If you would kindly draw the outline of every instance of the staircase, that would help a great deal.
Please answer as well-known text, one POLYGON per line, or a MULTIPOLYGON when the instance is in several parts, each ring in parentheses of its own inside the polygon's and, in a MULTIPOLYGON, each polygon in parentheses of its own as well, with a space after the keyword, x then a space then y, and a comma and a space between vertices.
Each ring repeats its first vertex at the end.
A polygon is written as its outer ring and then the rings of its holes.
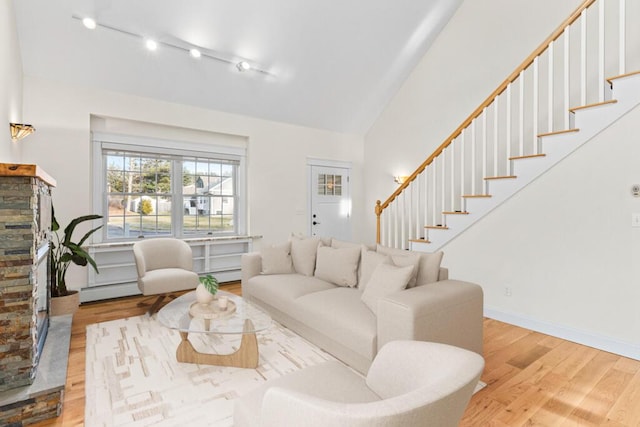
POLYGON ((638 33, 627 30, 626 0, 587 0, 557 28, 417 169, 385 202, 377 201, 375 210, 377 218, 377 242, 386 246, 430 252, 437 250, 612 124, 640 103, 640 72, 626 72, 627 56, 637 52, 638 33))

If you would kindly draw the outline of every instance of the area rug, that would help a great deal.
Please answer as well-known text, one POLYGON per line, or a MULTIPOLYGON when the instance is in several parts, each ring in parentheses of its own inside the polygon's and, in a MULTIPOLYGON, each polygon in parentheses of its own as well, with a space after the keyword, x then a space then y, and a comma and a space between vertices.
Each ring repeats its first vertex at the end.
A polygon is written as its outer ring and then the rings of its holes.
MULTIPOLYGON (((176 361, 175 352, 180 340, 178 332, 164 327, 152 317, 139 316, 119 320, 89 325, 87 329, 86 362, 86 393, 85 426, 128 426, 133 427, 150 426, 233 426, 233 399, 254 389, 270 379, 335 358, 278 324, 257 335, 260 353, 260 360, 258 369, 244 369, 182 363, 176 361)), ((198 351, 223 354, 233 352, 240 344, 240 335, 225 336, 201 334, 190 334, 190 340, 198 351)))
MULTIPOLYGON (((85 386, 86 392, 85 427, 102 427, 121 426, 132 427, 153 426, 166 427, 170 426, 191 427, 207 426, 226 427, 233 425, 233 401, 269 380, 334 358, 296 334, 276 323, 268 330, 257 334, 261 359, 257 369, 245 369, 181 363, 176 361, 175 352, 180 340, 178 332, 164 327, 156 320, 145 315, 89 325, 87 329, 85 386)), ((223 354, 235 351, 240 343, 241 335, 223 336, 191 333, 190 340, 198 351, 223 354)), ((479 383, 476 392, 485 386, 479 383)))

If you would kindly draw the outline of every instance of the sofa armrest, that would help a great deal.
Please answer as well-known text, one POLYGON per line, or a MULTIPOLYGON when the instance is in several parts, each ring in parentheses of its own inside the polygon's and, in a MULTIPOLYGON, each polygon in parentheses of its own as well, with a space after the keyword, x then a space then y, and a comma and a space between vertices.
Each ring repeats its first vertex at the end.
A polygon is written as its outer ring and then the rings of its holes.
POLYGON ((448 280, 449 276, 449 272, 448 268, 440 267, 439 270, 438 281, 441 281, 448 280))
POLYGON ((241 284, 245 283, 251 278, 260 274, 262 270, 262 260, 260 252, 251 252, 242 254, 241 259, 241 284))
POLYGON ((396 340, 414 340, 438 342, 468 349, 482 355, 483 337, 483 290, 478 284, 454 280, 445 280, 396 292, 380 300, 378 304, 377 322, 378 334, 377 345, 379 349, 388 342, 396 340))

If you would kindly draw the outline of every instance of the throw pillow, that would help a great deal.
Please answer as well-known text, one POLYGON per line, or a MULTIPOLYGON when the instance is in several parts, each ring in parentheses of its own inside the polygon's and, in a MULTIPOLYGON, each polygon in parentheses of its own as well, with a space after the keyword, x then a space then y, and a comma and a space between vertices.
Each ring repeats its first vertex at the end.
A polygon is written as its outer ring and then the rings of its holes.
POLYGON ((262 267, 262 274, 284 274, 293 273, 293 266, 290 252, 291 250, 291 242, 280 245, 274 245, 261 249, 262 267))
POLYGON ((417 277, 420 265, 421 259, 421 254, 412 252, 405 255, 391 255, 391 261, 395 266, 402 267, 410 265, 414 267, 412 274, 407 286, 409 288, 416 286, 417 277))
POLYGON ((335 248, 351 248, 356 247, 360 248, 362 244, 351 242, 343 241, 333 238, 332 238, 330 247, 335 248))
POLYGON ((372 275, 375 270, 379 265, 384 263, 391 264, 392 262, 389 256, 377 253, 377 252, 368 250, 366 246, 363 245, 361 254, 360 273, 358 289, 364 290, 372 275))
POLYGON ((412 274, 413 266, 399 267, 384 263, 377 266, 373 273, 362 294, 361 299, 373 313, 377 315, 378 301, 388 295, 406 288, 408 282, 412 274))
POLYGON ((360 255, 360 247, 350 248, 336 248, 326 247, 321 245, 317 251, 317 258, 316 263, 315 276, 319 278, 339 286, 350 287, 355 287, 358 282, 357 274, 360 255))
MULTIPOLYGON (((442 250, 434 253, 420 253, 420 265, 418 269, 416 281, 416 286, 432 283, 438 281, 440 267, 443 255, 442 250)), ((386 247, 381 245, 377 245, 377 252, 388 255, 404 255, 416 253, 400 249, 386 247)))
POLYGON ((293 236, 291 238, 291 253, 294 270, 298 273, 307 276, 313 276, 314 270, 315 270, 316 256, 317 251, 320 240, 315 238, 300 238, 293 236))

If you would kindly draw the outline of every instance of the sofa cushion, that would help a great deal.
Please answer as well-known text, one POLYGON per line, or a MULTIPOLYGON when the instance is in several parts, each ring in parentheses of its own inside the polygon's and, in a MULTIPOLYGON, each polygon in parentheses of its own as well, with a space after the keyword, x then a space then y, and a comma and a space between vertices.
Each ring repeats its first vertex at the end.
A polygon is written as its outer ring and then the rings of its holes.
POLYGON ((368 359, 372 360, 377 350, 377 328, 376 317, 361 300, 361 293, 357 288, 335 287, 333 289, 307 294, 298 298, 295 303, 300 321, 319 332, 368 359))
MULTIPOLYGON (((434 253, 420 253, 420 265, 417 273, 416 286, 432 283, 438 281, 439 270, 443 255, 442 250, 434 253)), ((406 255, 416 253, 400 249, 386 247, 378 244, 376 252, 387 255, 406 255)))
POLYGON ((315 269, 316 258, 317 250, 320 240, 315 238, 300 238, 292 235, 291 240, 291 253, 293 265, 296 272, 307 276, 313 276, 315 269))
POLYGON ((406 288, 411 276, 414 267, 410 265, 403 267, 398 267, 388 264, 380 264, 373 273, 362 294, 361 299, 374 314, 377 314, 378 301, 385 296, 406 288))
POLYGON ((389 256, 368 250, 366 246, 363 245, 361 250, 360 274, 358 287, 360 290, 364 290, 374 271, 380 264, 386 263, 388 264, 392 262, 389 256))
POLYGON ((293 301, 298 298, 307 294, 335 288, 335 286, 323 280, 294 273, 295 274, 267 275, 254 276, 243 285, 243 293, 256 298, 277 309, 289 314, 294 307, 293 301))
POLYGON ((317 277, 339 286, 355 287, 359 281, 357 275, 360 256, 360 247, 355 247, 333 248, 320 245, 317 250, 316 267, 314 275, 317 277))
POLYGON ((294 273, 291 255, 291 242, 280 245, 274 245, 267 247, 261 248, 262 268, 262 274, 281 274, 294 273))

